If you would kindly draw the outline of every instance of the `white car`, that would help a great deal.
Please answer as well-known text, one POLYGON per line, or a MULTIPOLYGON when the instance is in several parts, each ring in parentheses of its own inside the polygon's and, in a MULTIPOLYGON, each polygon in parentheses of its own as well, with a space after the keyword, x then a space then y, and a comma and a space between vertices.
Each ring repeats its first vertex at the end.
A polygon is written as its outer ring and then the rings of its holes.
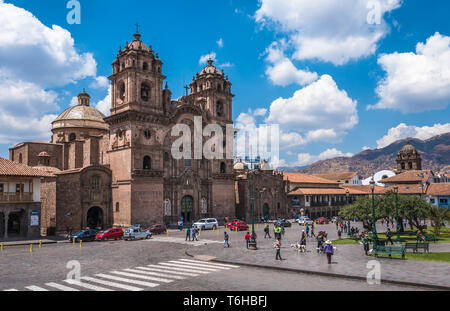
POLYGON ((125 230, 123 237, 124 240, 131 240, 146 239, 150 239, 152 235, 152 233, 144 230, 138 227, 132 227, 134 228, 129 228, 125 230))
POLYGON ((298 220, 299 225, 303 225, 303 226, 307 225, 311 225, 315 222, 314 221, 305 216, 304 217, 300 217, 298 220))
POLYGON ((192 225, 202 230, 209 229, 214 229, 214 230, 218 228, 218 223, 217 219, 213 218, 204 218, 206 219, 201 219, 192 225))

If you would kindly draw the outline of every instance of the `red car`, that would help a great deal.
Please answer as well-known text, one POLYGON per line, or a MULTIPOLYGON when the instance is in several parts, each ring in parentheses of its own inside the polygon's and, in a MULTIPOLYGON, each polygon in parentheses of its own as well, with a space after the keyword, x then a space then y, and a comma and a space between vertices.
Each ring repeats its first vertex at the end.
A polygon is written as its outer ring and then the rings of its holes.
POLYGON ((152 226, 149 228, 145 230, 154 234, 158 234, 165 233, 167 231, 167 227, 165 225, 161 224, 156 224, 152 226))
POLYGON ((229 228, 232 224, 237 222, 241 220, 238 219, 233 219, 232 221, 225 223, 225 228, 229 228))
POLYGON ((95 238, 96 241, 102 241, 113 240, 122 239, 122 238, 124 234, 123 230, 119 228, 111 228, 107 230, 99 233, 98 233, 95 238))
POLYGON ((327 224, 330 222, 324 217, 318 217, 320 218, 315 219, 315 223, 318 224, 327 224))
POLYGON ((248 230, 249 226, 243 221, 236 221, 238 222, 234 222, 229 226, 230 230, 235 231, 236 231, 236 227, 238 231, 244 230, 248 230))

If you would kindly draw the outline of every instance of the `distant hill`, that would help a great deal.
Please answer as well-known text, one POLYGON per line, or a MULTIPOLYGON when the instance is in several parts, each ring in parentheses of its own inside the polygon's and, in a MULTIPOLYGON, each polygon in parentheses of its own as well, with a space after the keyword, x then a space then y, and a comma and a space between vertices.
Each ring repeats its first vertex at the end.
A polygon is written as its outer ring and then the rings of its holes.
POLYGON ((368 177, 375 172, 384 169, 396 170, 396 157, 399 150, 405 145, 408 140, 420 152, 422 159, 422 169, 430 169, 434 171, 439 171, 450 165, 450 132, 443 134, 424 140, 412 138, 399 140, 383 148, 372 150, 371 149, 363 151, 351 157, 340 157, 316 162, 305 168, 284 168, 286 171, 308 173, 306 174, 315 174, 335 172, 343 172, 356 171, 364 177, 368 177))

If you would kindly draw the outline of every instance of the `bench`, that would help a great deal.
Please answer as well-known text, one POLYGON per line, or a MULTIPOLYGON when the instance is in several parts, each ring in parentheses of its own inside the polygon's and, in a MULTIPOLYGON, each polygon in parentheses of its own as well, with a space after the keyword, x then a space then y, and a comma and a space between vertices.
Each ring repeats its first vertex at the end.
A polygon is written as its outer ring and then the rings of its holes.
POLYGON ((412 249, 414 253, 418 253, 416 252, 420 249, 422 249, 428 253, 429 253, 429 243, 424 242, 422 243, 406 243, 405 248, 408 249, 412 249))
MULTIPOLYGON (((425 241, 433 241, 435 244, 437 240, 435 235, 433 234, 424 233, 426 234, 422 235, 425 237, 425 241)), ((417 236, 417 241, 423 241, 420 236, 417 236)))
POLYGON ((384 254, 389 255, 390 258, 391 256, 392 255, 401 255, 403 260, 405 257, 405 246, 380 246, 376 245, 378 246, 374 249, 375 257, 378 257, 379 254, 384 254))

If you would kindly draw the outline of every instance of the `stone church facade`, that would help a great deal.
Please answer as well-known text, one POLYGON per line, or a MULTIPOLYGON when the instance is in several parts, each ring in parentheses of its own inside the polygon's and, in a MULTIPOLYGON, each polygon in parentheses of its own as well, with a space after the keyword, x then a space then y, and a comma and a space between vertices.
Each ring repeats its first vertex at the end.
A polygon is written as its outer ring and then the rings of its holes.
MULTIPOLYGON (((162 62, 154 51, 140 40, 141 34, 135 33, 133 41, 120 50, 112 65, 114 71, 110 77, 112 92, 111 115, 107 117, 90 105, 90 96, 84 91, 78 95, 78 105, 68 108, 52 124, 52 139, 50 143, 40 142, 21 143, 10 149, 10 160, 52 172, 52 176, 44 179, 41 186, 42 214, 42 233, 62 232, 69 228, 76 230, 87 227, 109 227, 113 225, 127 226, 138 224, 145 226, 157 223, 174 223, 182 216, 187 224, 203 217, 216 217, 221 223, 225 217, 233 217, 235 212, 233 159, 220 158, 208 159, 204 157, 199 159, 189 158, 176 159, 172 155, 172 144, 180 136, 172 136, 171 131, 176 124, 185 124, 194 134, 194 117, 201 117, 203 129, 208 124, 218 124, 225 134, 226 125, 232 125, 232 103, 231 84, 224 72, 217 69, 210 60, 205 68, 194 76, 190 86, 190 93, 176 100, 171 100, 171 93, 164 81, 162 62)), ((224 155, 227 148, 234 148, 223 141, 224 155)))

